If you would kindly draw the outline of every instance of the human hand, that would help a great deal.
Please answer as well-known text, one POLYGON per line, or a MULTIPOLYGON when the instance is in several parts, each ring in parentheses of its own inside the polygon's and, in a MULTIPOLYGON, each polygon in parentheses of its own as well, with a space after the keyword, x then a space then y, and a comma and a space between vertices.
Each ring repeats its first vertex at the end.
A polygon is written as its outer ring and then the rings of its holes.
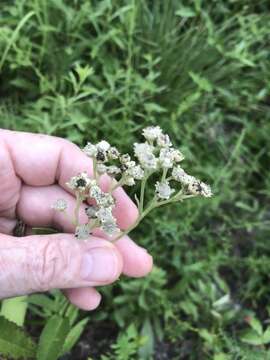
MULTIPOLYGON (((137 277, 146 275, 152 269, 152 257, 142 248, 136 245, 127 235, 114 244, 107 241, 101 233, 97 232, 86 241, 78 241, 72 234, 75 230, 63 213, 55 212, 50 206, 59 198, 66 199, 70 205, 71 211, 75 202, 75 198, 66 184, 70 177, 86 170, 91 176, 92 166, 91 160, 85 156, 77 146, 66 140, 59 138, 36 134, 14 132, 0 129, 0 298, 4 298, 36 292, 41 292, 56 288, 62 289, 71 302, 81 308, 88 310, 94 309, 100 304, 101 296, 93 287, 112 283, 119 278, 122 272, 128 276, 137 277), (31 227, 53 227, 62 233, 50 235, 29 235, 21 237, 11 237, 18 218, 27 225, 27 234, 31 234, 31 227)), ((121 228, 125 229, 133 223, 138 215, 137 208, 121 187, 114 191, 116 202, 115 215, 121 228)), ((110 182, 109 178, 102 178, 102 186, 105 191, 110 182)), ((83 205, 80 210, 80 216, 83 223, 86 216, 83 205)))

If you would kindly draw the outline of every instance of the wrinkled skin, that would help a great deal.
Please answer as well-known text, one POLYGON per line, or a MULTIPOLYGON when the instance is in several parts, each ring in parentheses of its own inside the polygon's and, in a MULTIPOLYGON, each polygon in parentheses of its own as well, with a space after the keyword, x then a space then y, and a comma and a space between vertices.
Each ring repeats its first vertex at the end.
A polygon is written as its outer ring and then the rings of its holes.
MULTIPOLYGON (((111 283, 118 279, 121 273, 134 277, 145 276, 152 269, 152 258, 145 250, 134 243, 129 237, 125 236, 114 244, 106 240, 106 236, 99 230, 86 241, 79 241, 73 237, 74 228, 62 213, 55 212, 51 207, 55 200, 59 198, 66 199, 69 205, 68 212, 71 217, 75 202, 75 198, 66 185, 69 178, 83 171, 87 171, 91 176, 92 170, 92 161, 85 156, 77 146, 63 139, 37 134, 14 132, 0 129, 0 298, 4 298, 36 292, 45 291, 56 288, 62 289, 72 303, 85 310, 90 310, 95 308, 100 304, 101 296, 94 287, 111 283), (60 232, 52 235, 31 235, 31 227, 53 227, 60 232), (19 237, 12 236, 17 219, 21 219, 27 226, 27 236, 19 237)), ((114 214, 120 227, 124 229, 131 225, 136 219, 138 214, 137 208, 121 187, 114 192, 116 203, 114 214)), ((87 221, 83 205, 80 210, 80 219, 83 223, 87 221)), ((101 185, 104 191, 109 185, 110 179, 104 177, 101 185)))

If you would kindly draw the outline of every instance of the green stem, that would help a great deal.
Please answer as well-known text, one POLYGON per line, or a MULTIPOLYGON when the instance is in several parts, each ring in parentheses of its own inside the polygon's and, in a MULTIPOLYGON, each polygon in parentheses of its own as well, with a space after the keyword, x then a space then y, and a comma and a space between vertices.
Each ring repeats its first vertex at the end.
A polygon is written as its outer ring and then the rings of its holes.
POLYGON ((98 227, 99 225, 100 224, 98 219, 91 219, 88 224, 89 230, 91 233, 91 229, 92 230, 98 227))
POLYGON ((98 177, 97 172, 97 161, 94 157, 93 159, 93 175, 95 180, 97 180, 98 177))
POLYGON ((169 169, 165 168, 164 167, 162 175, 161 182, 164 182, 166 179, 166 177, 168 170, 169 169))
POLYGON ((140 192, 139 205, 139 214, 142 214, 144 205, 144 198, 145 188, 148 177, 147 175, 142 181, 141 186, 140 192))
POLYGON ((74 220, 73 222, 75 226, 78 226, 79 224, 79 214, 80 206, 82 202, 82 199, 79 193, 77 191, 76 193, 76 203, 74 211, 74 220))
POLYGON ((176 195, 171 198, 167 200, 162 201, 158 201, 156 197, 153 198, 149 203, 145 210, 140 213, 138 218, 134 224, 124 231, 119 232, 121 233, 111 242, 115 242, 118 240, 122 237, 126 235, 134 229, 143 219, 148 213, 154 209, 172 202, 176 202, 185 200, 186 199, 196 197, 196 195, 182 195, 182 190, 180 190, 176 195))
POLYGON ((119 187, 123 185, 123 177, 118 181, 114 181, 114 179, 112 180, 110 188, 108 193, 110 194, 119 187))
POLYGON ((153 201, 151 201, 149 206, 141 213, 140 214, 138 218, 134 224, 129 227, 129 228, 124 231, 123 231, 112 241, 114 242, 121 238, 122 236, 126 235, 136 227, 148 213, 156 207, 156 200, 155 202, 153 198, 153 201))

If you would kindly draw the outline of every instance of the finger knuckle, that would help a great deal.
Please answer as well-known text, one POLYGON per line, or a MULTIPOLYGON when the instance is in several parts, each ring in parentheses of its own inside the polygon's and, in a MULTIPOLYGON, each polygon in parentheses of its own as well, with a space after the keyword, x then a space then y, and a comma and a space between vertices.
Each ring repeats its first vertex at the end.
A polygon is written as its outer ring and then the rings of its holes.
POLYGON ((71 254, 65 240, 61 239, 53 241, 43 239, 40 243, 36 245, 36 248, 34 252, 34 261, 30 261, 30 270, 31 276, 33 280, 33 286, 35 290, 40 291, 48 291, 49 289, 58 287, 58 284, 61 279, 65 279, 64 275, 66 271, 71 258, 71 254))

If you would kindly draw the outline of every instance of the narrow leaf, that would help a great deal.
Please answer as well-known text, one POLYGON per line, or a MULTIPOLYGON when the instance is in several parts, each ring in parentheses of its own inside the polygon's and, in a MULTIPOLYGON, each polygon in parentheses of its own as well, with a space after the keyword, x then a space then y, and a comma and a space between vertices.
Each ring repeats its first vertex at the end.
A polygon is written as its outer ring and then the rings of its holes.
POLYGON ((265 331, 263 335, 263 342, 264 344, 268 344, 270 341, 270 325, 265 331))
POLYGON ((180 9, 175 12, 175 14, 181 17, 187 18, 191 17, 195 17, 196 15, 195 11, 192 8, 188 7, 182 6, 180 9))
POLYGON ((67 335, 70 329, 69 322, 67 318, 63 318, 57 315, 54 315, 49 319, 44 328, 41 334, 38 346, 37 355, 37 360, 54 360, 58 359, 59 355, 60 355, 67 335))
POLYGON ((80 337, 86 325, 89 320, 89 318, 85 318, 76 324, 69 332, 65 340, 62 351, 62 354, 69 352, 73 347, 80 337))
POLYGON ((149 319, 144 320, 144 324, 140 334, 143 338, 147 339, 146 340, 142 347, 140 347, 139 351, 140 359, 150 359, 153 354, 154 350, 154 336, 152 327, 151 323, 149 319))

